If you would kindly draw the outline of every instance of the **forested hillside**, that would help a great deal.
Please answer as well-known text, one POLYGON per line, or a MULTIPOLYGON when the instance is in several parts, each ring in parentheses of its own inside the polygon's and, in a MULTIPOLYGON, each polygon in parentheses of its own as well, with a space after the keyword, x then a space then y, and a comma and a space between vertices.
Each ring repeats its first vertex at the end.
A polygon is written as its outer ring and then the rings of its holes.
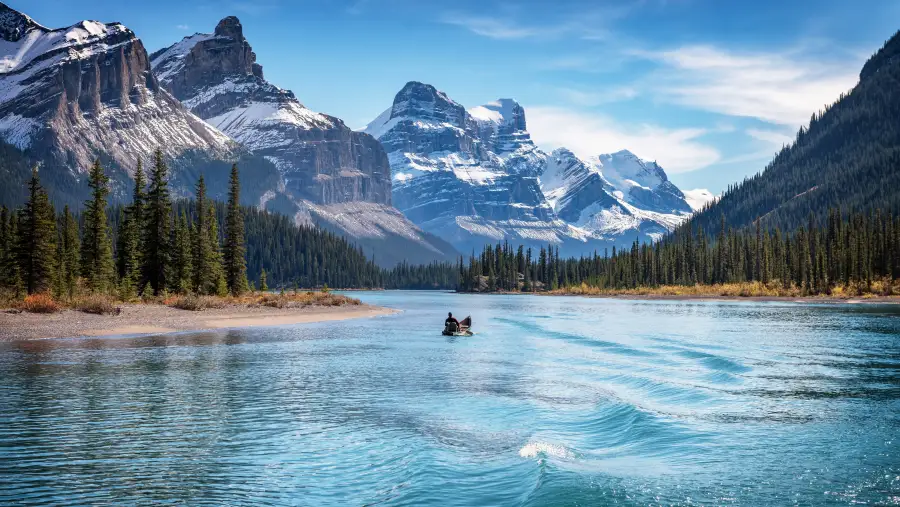
POLYGON ((682 227, 696 230, 699 226, 708 231, 716 231, 723 216, 728 226, 737 228, 746 226, 761 217, 764 227, 792 230, 806 223, 810 212, 823 224, 830 208, 841 208, 843 212, 880 210, 896 213, 900 212, 900 58, 900 31, 865 64, 856 87, 822 112, 813 115, 809 125, 800 129, 793 144, 784 148, 761 173, 729 188, 720 200, 701 211, 682 227))

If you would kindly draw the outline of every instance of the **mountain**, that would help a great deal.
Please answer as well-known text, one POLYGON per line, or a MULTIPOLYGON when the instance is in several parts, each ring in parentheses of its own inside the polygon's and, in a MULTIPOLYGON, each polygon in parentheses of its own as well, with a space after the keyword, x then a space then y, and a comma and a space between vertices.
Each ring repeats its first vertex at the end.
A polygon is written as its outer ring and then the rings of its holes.
POLYGON ((431 85, 411 81, 395 96, 393 104, 364 129, 380 140, 387 150, 392 170, 394 205, 423 229, 465 246, 464 250, 481 248, 484 243, 506 239, 515 244, 557 244, 566 254, 575 255, 614 245, 628 245, 637 237, 643 240, 659 238, 683 221, 692 211, 683 194, 667 178, 664 171, 656 163, 643 161, 627 151, 581 160, 565 148, 548 155, 535 146, 527 130, 525 109, 512 99, 503 99, 468 110, 431 85))
POLYGON ((814 215, 820 225, 825 223, 829 209, 839 207, 846 211, 872 211, 878 209, 900 214, 900 113, 900 31, 864 64, 857 86, 823 111, 814 114, 809 125, 800 129, 793 144, 782 149, 764 171, 728 189, 718 201, 692 218, 690 227, 702 226, 706 231, 718 231, 723 217, 728 226, 738 228, 746 226, 761 218, 764 226, 792 230, 808 223, 810 215, 814 215))
POLYGON ((424 232, 392 207, 390 167, 386 153, 379 142, 368 134, 353 131, 338 118, 309 110, 293 94, 266 81, 238 18, 230 16, 220 21, 212 34, 195 34, 151 54, 151 65, 160 83, 195 114, 239 143, 255 155, 263 157, 277 168, 278 177, 261 195, 257 206, 293 216, 298 223, 315 223, 354 239, 383 265, 392 265, 399 261, 422 262, 453 259, 457 254, 449 244, 424 232))
POLYGON ((642 241, 657 240, 682 222, 693 211, 681 191, 669 181, 663 169, 657 163, 642 160, 627 150, 583 159, 563 147, 551 153, 541 178, 541 187, 551 205, 560 218, 586 232, 593 238, 620 243, 633 241, 636 237, 642 241))
POLYGON ((474 114, 432 86, 410 81, 395 97, 392 105, 368 125, 364 131, 380 140, 387 151, 392 171, 394 203, 400 211, 425 230, 449 240, 463 250, 480 249, 483 244, 505 239, 513 243, 536 244, 584 242, 579 233, 557 217, 541 192, 538 180, 547 156, 535 147, 526 130, 524 110, 512 100, 503 100, 473 109, 474 114))
MULTIPOLYGON (((55 201, 73 204, 84 197, 83 176, 94 159, 101 158, 113 176, 113 198, 125 194, 137 157, 148 157, 158 146, 171 160, 194 151, 220 157, 230 156, 237 147, 227 136, 189 112, 173 97, 160 87, 150 68, 148 55, 140 39, 123 24, 85 21, 60 29, 46 28, 20 12, 0 3, 0 139, 22 151, 25 157, 42 164, 42 175, 55 201)), ((16 179, 6 180, 15 185, 21 174, 5 174, 16 179)))

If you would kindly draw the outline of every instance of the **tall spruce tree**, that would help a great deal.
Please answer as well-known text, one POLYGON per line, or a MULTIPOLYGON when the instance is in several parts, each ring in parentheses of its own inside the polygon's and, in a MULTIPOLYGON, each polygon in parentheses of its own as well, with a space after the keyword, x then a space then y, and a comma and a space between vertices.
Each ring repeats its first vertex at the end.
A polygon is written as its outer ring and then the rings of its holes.
POLYGON ((81 273, 88 288, 93 291, 102 293, 109 292, 113 286, 114 278, 114 268, 108 222, 106 213, 109 179, 104 173, 99 160, 96 160, 90 170, 88 183, 91 189, 91 199, 85 202, 84 226, 81 250, 81 273))
POLYGON ((166 288, 166 274, 170 262, 169 241, 170 231, 171 199, 169 194, 167 176, 168 169, 165 163, 161 150, 157 149, 154 155, 154 163, 151 170, 149 186, 147 191, 144 212, 144 230, 142 236, 141 262, 143 278, 157 296, 166 288))
POLYGON ((172 269, 169 282, 170 291, 183 294, 191 291, 192 278, 193 276, 190 231, 186 214, 182 211, 179 218, 173 217, 173 228, 171 249, 172 255, 172 269))
POLYGON ((119 226, 117 241, 117 270, 120 281, 120 288, 123 298, 128 299, 134 296, 142 286, 141 266, 142 242, 144 231, 144 207, 146 182, 141 160, 139 158, 134 178, 134 187, 131 204, 125 208, 124 217, 119 226))
POLYGON ((13 239, 10 230, 10 216, 7 206, 0 206, 0 288, 11 286, 11 267, 13 263, 13 239))
POLYGON ((214 276, 211 265, 212 261, 212 254, 210 242, 209 227, 207 210, 208 206, 206 199, 206 188, 204 178, 201 173, 196 186, 195 201, 195 214, 196 220, 193 230, 192 244, 193 262, 193 290, 200 294, 209 294, 214 283, 214 276))
POLYGON ((240 295, 249 289, 247 278, 245 242, 244 220, 240 205, 240 185, 237 165, 232 165, 226 218, 225 239, 223 253, 224 272, 228 289, 233 295, 240 295))
POLYGON ((47 291, 51 287, 55 274, 56 234, 56 217, 47 193, 40 183, 37 167, 34 167, 28 184, 29 192, 28 199, 23 208, 18 211, 17 234, 15 248, 16 269, 14 275, 16 284, 21 283, 23 290, 30 294, 47 291))
POLYGON ((80 270, 80 247, 78 223, 66 205, 59 221, 59 237, 57 262, 58 266, 58 278, 59 295, 71 299, 75 296, 77 286, 78 274, 80 270))
POLYGON ((210 284, 208 288, 207 293, 225 297, 228 293, 228 289, 222 262, 222 252, 220 246, 217 220, 214 206, 207 206, 208 242, 210 246, 210 257, 207 264, 210 275, 210 284))

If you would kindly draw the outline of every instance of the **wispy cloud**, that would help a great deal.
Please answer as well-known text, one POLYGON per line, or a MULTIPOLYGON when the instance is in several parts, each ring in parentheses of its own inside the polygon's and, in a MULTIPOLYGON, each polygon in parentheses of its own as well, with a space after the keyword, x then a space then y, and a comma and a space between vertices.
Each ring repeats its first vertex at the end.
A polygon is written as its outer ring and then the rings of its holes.
POLYGON ((633 99, 638 96, 638 92, 634 87, 626 86, 621 86, 603 90, 587 91, 565 87, 558 88, 557 91, 564 99, 573 104, 586 107, 593 107, 605 104, 633 99))
POLYGON ((580 156, 588 156, 628 149, 640 157, 657 161, 669 173, 681 173, 703 168, 720 160, 721 154, 714 148, 699 139, 708 132, 704 129, 671 129, 651 124, 629 125, 619 123, 609 118, 557 107, 528 107, 528 126, 534 140, 547 150, 562 147, 568 148, 580 156))
POLYGON ((770 144, 774 147, 779 148, 792 143, 794 139, 793 137, 785 133, 776 131, 751 128, 747 128, 745 132, 749 136, 760 141, 770 144))
POLYGON ((176 25, 176 28, 180 30, 188 30, 190 29, 189 25, 183 24, 178 24, 180 25, 176 25))
POLYGON ((767 122, 795 128, 807 122, 812 113, 833 102, 841 92, 849 90, 857 81, 856 71, 862 62, 833 62, 797 53, 740 53, 708 46, 688 46, 670 50, 653 52, 635 51, 633 55, 659 62, 663 67, 648 87, 660 98, 686 106, 727 115, 759 118, 767 122))
POLYGON ((442 16, 443 23, 461 27, 466 29, 475 34, 494 39, 519 39, 538 36, 545 36, 559 34, 560 27, 532 27, 520 25, 512 21, 496 17, 469 15, 457 13, 452 13, 442 16))

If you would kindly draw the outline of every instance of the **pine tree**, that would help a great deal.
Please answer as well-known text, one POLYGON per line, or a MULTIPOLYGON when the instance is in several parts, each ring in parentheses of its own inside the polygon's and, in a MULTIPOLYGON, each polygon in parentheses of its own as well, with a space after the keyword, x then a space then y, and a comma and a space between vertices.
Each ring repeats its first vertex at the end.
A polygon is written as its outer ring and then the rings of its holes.
POLYGON ((32 294, 46 291, 51 287, 55 274, 56 234, 56 217, 47 193, 40 183, 37 167, 34 167, 28 187, 29 195, 25 206, 18 212, 17 235, 15 249, 16 266, 15 283, 21 283, 22 287, 27 293, 32 294))
POLYGON ((163 158, 161 150, 157 149, 154 155, 154 164, 151 171, 149 187, 146 196, 144 228, 142 239, 142 251, 141 260, 143 277, 153 290, 155 295, 161 293, 166 287, 166 274, 170 260, 169 246, 171 202, 168 189, 167 174, 168 170, 163 158))
POLYGON ((212 246, 210 240, 209 209, 213 209, 208 204, 206 198, 206 188, 204 178, 201 174, 196 186, 195 203, 195 210, 196 222, 193 229, 192 240, 193 268, 193 290, 199 294, 210 294, 215 291, 216 275, 214 271, 212 246))
POLYGON ((267 278, 266 270, 263 268, 261 271, 259 280, 260 280, 259 290, 263 292, 264 292, 268 291, 267 278))
POLYGON ((173 214, 172 237, 170 248, 172 254, 171 271, 168 276, 169 288, 170 292, 185 294, 191 291, 193 274, 192 263, 192 252, 189 226, 185 212, 183 211, 177 219, 173 214))
POLYGON ((97 159, 89 171, 89 185, 92 190, 92 198, 85 203, 84 222, 84 231, 81 249, 81 273, 89 289, 96 292, 107 292, 112 288, 114 279, 114 271, 111 245, 106 214, 109 178, 105 175, 99 161, 97 159))
POLYGON ((207 293, 222 296, 228 295, 228 290, 222 263, 222 254, 220 246, 218 228, 214 206, 208 206, 207 211, 208 235, 208 243, 210 247, 210 257, 207 263, 210 276, 210 285, 207 293))
POLYGON ((231 172, 229 195, 227 209, 224 250, 223 254, 224 260, 224 269, 228 290, 235 295, 240 295, 248 290, 248 284, 246 271, 244 220, 240 206, 240 188, 237 165, 233 165, 231 172))
POLYGON ((59 236, 57 264, 58 268, 58 295, 71 299, 75 296, 80 265, 80 252, 78 222, 70 211, 68 206, 65 206, 59 225, 59 236))
POLYGON ((6 206, 0 206, 0 288, 5 287, 9 287, 13 284, 11 280, 12 266, 14 262, 13 251, 13 238, 10 229, 10 214, 6 206))
POLYGON ((120 290, 124 299, 129 299, 135 295, 142 282, 141 269, 141 257, 143 250, 143 238, 145 226, 144 219, 145 189, 146 184, 142 164, 139 158, 135 173, 132 203, 126 207, 124 219, 120 223, 117 240, 117 270, 120 281, 120 290))

